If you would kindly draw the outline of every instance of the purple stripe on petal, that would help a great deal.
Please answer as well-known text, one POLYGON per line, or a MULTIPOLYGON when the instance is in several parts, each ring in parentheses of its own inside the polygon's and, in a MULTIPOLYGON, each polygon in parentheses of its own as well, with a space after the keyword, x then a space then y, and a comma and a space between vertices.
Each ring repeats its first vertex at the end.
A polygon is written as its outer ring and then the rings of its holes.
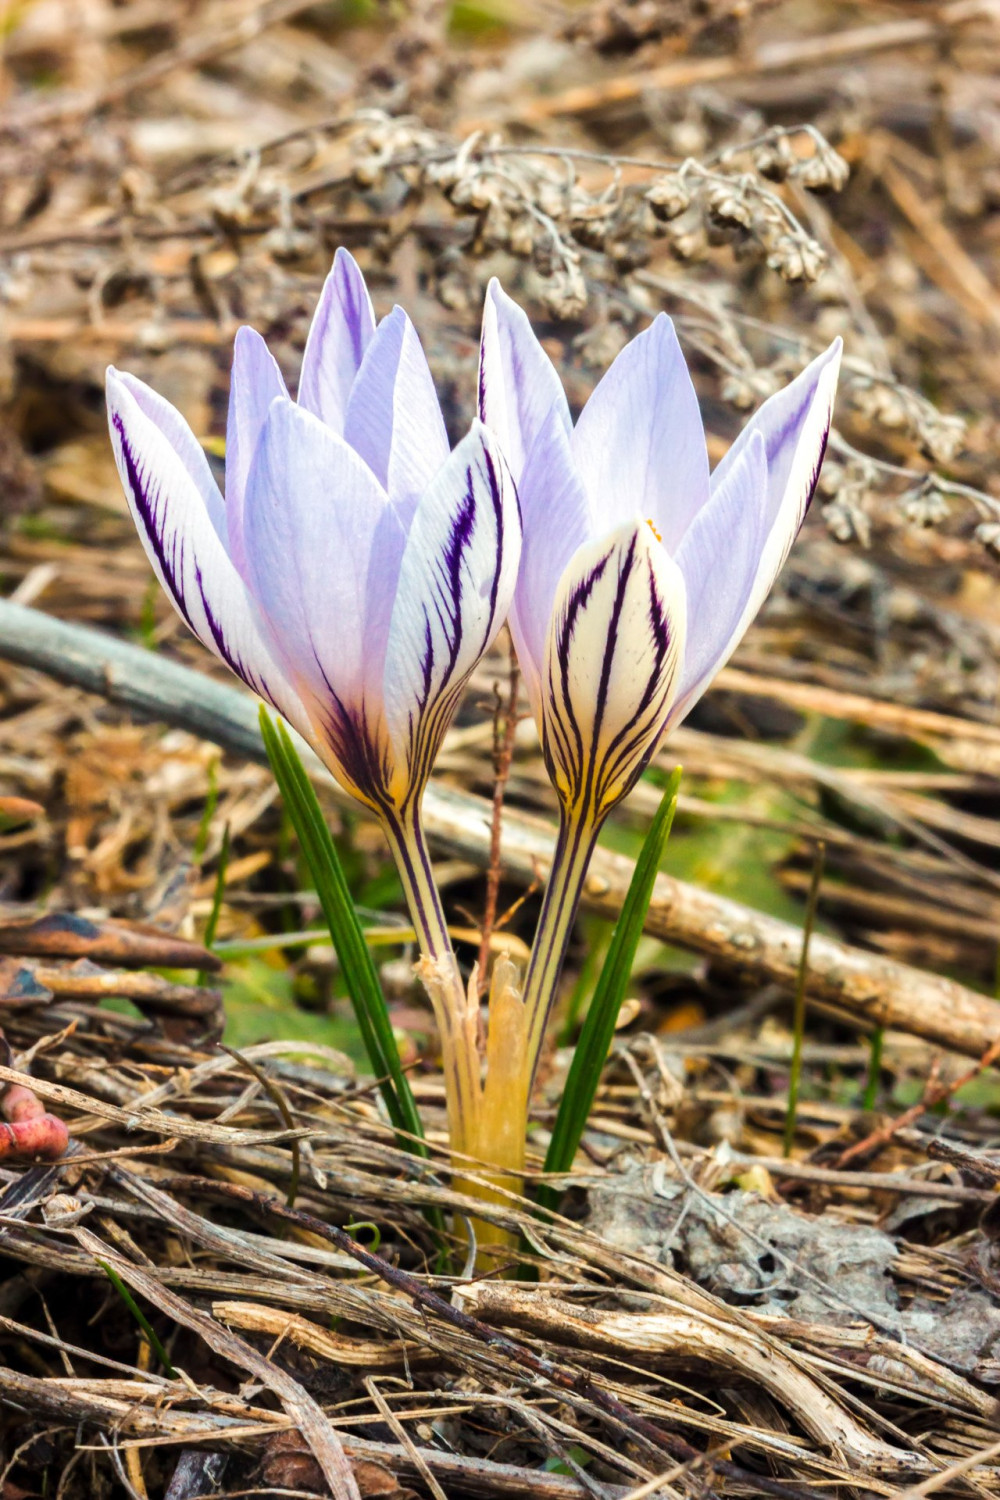
POLYGON ((771 397, 747 424, 711 477, 711 497, 675 553, 688 585, 692 626, 685 657, 682 683, 671 717, 676 724, 687 714, 734 651, 762 605, 784 563, 811 503, 828 441, 841 352, 839 339, 786 389, 771 397))
MULTIPOLYGON (((200 497, 203 510, 224 546, 227 530, 225 506, 205 453, 187 422, 178 410, 145 383, 130 374, 109 367, 107 373, 109 398, 113 389, 127 397, 129 410, 136 410, 169 446, 174 460, 185 471, 189 485, 200 497)), ((116 399, 113 404, 113 410, 124 411, 122 400, 116 399)))
POLYGON ((646 684, 630 722, 622 727, 611 740, 605 753, 600 783, 595 792, 596 803, 601 807, 624 794, 620 791, 613 795, 613 790, 625 780, 630 787, 646 766, 658 743, 670 699, 676 690, 677 659, 671 668, 670 654, 674 636, 674 626, 669 607, 653 568, 647 564, 649 595, 647 623, 653 651, 646 684))
POLYGON ((787 387, 770 397, 748 422, 710 478, 713 493, 726 479, 731 467, 738 463, 756 433, 763 439, 768 473, 765 506, 768 530, 779 527, 786 541, 785 553, 804 518, 812 498, 828 439, 841 355, 841 340, 837 340, 787 387))
POLYGON ((325 678, 326 691, 315 707, 321 730, 321 748, 334 773, 347 789, 376 810, 387 811, 392 807, 390 790, 394 771, 391 749, 378 716, 373 716, 364 700, 348 703, 338 694, 330 680, 325 678))
POLYGON ((178 611, 192 631, 196 633, 184 596, 181 580, 183 576, 183 534, 175 530, 169 549, 166 545, 164 523, 167 515, 163 506, 158 515, 156 501, 159 496, 159 485, 150 477, 150 483, 144 482, 121 414, 115 411, 112 415, 112 426, 118 436, 128 489, 167 588, 178 611))
MULTIPOLYGON (((582 728, 578 720, 570 680, 575 631, 587 608, 594 591, 601 582, 612 558, 612 551, 607 551, 573 588, 557 635, 556 658, 559 665, 560 689, 557 695, 550 673, 549 686, 549 702, 552 720, 561 727, 563 736, 567 733, 572 745, 572 754, 564 763, 564 769, 570 774, 574 799, 578 799, 582 791, 584 767, 586 762, 585 727, 590 738, 590 722, 582 728)), ((605 637, 600 678, 606 693, 607 660, 609 651, 613 655, 614 643, 609 629, 605 637)), ((600 707, 595 703, 591 720, 596 721, 600 714, 600 707)))
MULTIPOLYGON (((172 419, 153 419, 136 398, 132 383, 110 370, 107 379, 110 435, 123 487, 147 555, 178 613, 195 635, 254 691, 267 700, 307 737, 311 735, 310 723, 297 694, 278 669, 260 619, 224 546, 199 483, 198 466, 189 453, 177 453, 169 436, 181 430, 182 418, 175 412, 172 419)), ((188 450, 195 441, 185 427, 180 439, 188 450)))
POLYGON ((411 787, 422 785, 469 674, 500 628, 512 596, 519 553, 520 528, 516 497, 507 469, 487 430, 477 423, 448 460, 416 508, 402 562, 385 655, 384 682, 387 723, 399 762, 409 765, 411 787))
POLYGON ((646 525, 634 523, 578 551, 561 580, 550 629, 542 723, 543 748, 549 773, 566 805, 601 818, 633 784, 657 744, 676 685, 684 627, 684 590, 680 573, 646 525))

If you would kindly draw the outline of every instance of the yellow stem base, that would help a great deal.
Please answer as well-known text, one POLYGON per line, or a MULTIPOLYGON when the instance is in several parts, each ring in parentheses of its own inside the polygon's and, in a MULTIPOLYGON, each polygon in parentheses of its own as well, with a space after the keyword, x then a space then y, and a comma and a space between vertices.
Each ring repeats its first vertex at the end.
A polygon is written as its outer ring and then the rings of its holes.
MULTIPOLYGON (((519 990, 517 969, 507 956, 502 956, 494 963, 489 1004, 489 1028, 486 1055, 486 1077, 480 1091, 475 1142, 467 1146, 468 1153, 497 1171, 481 1169, 475 1181, 466 1177, 456 1181, 455 1188, 488 1203, 505 1204, 507 1193, 522 1193, 528 1096, 526 1009, 519 990)), ((517 1232, 474 1218, 477 1269, 489 1270, 508 1260, 519 1241, 517 1232)))

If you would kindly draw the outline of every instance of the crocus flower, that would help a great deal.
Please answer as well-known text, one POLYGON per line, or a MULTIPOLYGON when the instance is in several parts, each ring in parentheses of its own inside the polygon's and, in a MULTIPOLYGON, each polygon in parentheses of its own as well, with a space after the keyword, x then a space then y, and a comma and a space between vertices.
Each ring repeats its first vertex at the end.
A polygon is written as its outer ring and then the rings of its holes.
POLYGON ((840 358, 840 340, 759 409, 711 475, 697 398, 671 321, 662 314, 620 353, 573 424, 561 381, 521 310, 493 281, 486 296, 480 366, 480 415, 498 436, 518 487, 523 527, 522 560, 509 623, 550 775, 561 800, 563 828, 527 981, 526 1002, 534 1006, 532 1046, 537 1050, 586 865, 601 821, 634 784, 667 729, 681 721, 734 651, 776 578, 811 501, 827 441, 840 358))
POLYGON ((521 536, 516 496, 496 440, 479 421, 451 452, 441 411, 417 332, 398 306, 378 326, 362 275, 350 254, 340 250, 324 287, 305 348, 297 402, 290 398, 277 365, 259 334, 244 326, 236 336, 227 428, 225 500, 215 482, 204 453, 180 413, 140 380, 111 368, 106 379, 111 438, 126 497, 152 566, 180 615, 198 638, 306 737, 345 787, 378 811, 398 817, 418 799, 464 683, 505 620, 516 576, 521 536))
POLYGON ((308 740, 342 784, 377 813, 393 850, 425 959, 444 1047, 452 1058, 449 1108, 459 1115, 478 1086, 470 1058, 458 1055, 453 1040, 465 1024, 466 1002, 420 825, 420 797, 465 682, 507 618, 522 542, 516 493, 497 440, 478 419, 452 452, 425 356, 410 320, 398 306, 378 325, 359 268, 342 249, 325 284, 305 348, 297 401, 292 400, 265 342, 249 327, 237 333, 227 426, 225 499, 219 491, 201 447, 179 413, 144 383, 111 368, 107 380, 110 431, 125 494, 150 562, 179 614, 197 637, 256 693, 282 713, 308 740))

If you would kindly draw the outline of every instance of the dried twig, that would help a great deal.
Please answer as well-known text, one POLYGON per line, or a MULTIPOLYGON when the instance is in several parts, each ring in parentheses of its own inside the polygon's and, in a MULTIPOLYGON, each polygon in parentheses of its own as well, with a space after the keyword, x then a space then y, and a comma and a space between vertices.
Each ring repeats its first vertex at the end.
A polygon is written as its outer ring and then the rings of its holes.
POLYGON ((172 1320, 195 1331, 214 1352, 250 1373, 277 1396, 285 1410, 302 1432, 337 1500, 361 1500, 361 1494, 336 1431, 318 1403, 290 1376, 244 1341, 165 1287, 146 1270, 134 1264, 85 1228, 74 1230, 79 1243, 100 1262, 110 1263, 121 1280, 166 1312, 172 1320))
POLYGON ((953 1098, 958 1091, 995 1064, 1000 1056, 1000 1037, 998 1037, 976 1064, 958 1077, 946 1082, 936 1078, 936 1068, 928 1081, 921 1099, 896 1119, 877 1128, 842 1152, 836 1163, 837 1170, 843 1170, 852 1160, 873 1155, 891 1140, 898 1131, 909 1128, 929 1110, 953 1098))

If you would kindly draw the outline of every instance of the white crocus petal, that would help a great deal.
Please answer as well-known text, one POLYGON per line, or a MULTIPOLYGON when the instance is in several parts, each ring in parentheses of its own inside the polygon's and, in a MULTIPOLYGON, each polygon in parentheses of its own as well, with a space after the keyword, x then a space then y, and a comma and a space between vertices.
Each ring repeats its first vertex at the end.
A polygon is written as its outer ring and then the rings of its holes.
POLYGON ((637 336, 619 353, 585 405, 572 436, 573 457, 591 498, 592 513, 598 526, 621 524, 637 513, 651 522, 669 552, 673 554, 688 525, 709 497, 709 464, 698 400, 671 320, 660 313, 649 328, 637 336))
MULTIPOLYGON (((691 710, 738 646, 772 588, 805 517, 817 482, 831 425, 842 347, 839 338, 786 388, 770 398, 750 420, 712 475, 710 512, 723 497, 734 524, 741 527, 740 549, 752 565, 744 606, 726 634, 720 615, 713 621, 711 650, 706 650, 700 660, 685 661, 682 686, 671 718, 677 722, 691 710), (759 513, 752 518, 756 544, 741 541, 751 517, 740 517, 738 494, 759 513), (760 473, 760 453, 764 458, 763 488, 760 473)), ((696 569, 696 548, 693 544, 683 562, 689 583, 696 569)), ((701 551, 707 558, 710 547, 701 551)))
POLYGON ((760 433, 754 433, 719 484, 714 485, 712 496, 688 528, 675 556, 685 581, 689 621, 679 690, 671 712, 671 721, 678 722, 699 697, 731 655, 746 629, 748 611, 759 590, 761 560, 768 534, 765 499, 768 474, 765 445, 760 433))
POLYGON ((351 254, 340 247, 325 283, 310 328, 304 353, 298 395, 299 404, 330 426, 338 435, 342 435, 351 389, 376 328, 375 318, 369 294, 360 270, 351 254))
POLYGON ((397 767, 405 766, 409 786, 392 789, 397 802, 409 788, 420 791, 467 677, 496 636, 506 616, 515 585, 521 542, 520 520, 514 486, 495 437, 477 421, 466 437, 458 444, 420 500, 414 514, 402 560, 386 648, 384 672, 384 713, 397 767))
POLYGON ((541 732, 548 770, 566 806, 599 819, 629 790, 655 748, 678 684, 686 621, 685 585, 680 571, 645 522, 633 522, 580 549, 567 567, 556 594, 548 638, 541 732))
POLYGON ((231 378, 226 439, 226 521, 229 554, 241 576, 245 576, 245 554, 243 538, 243 514, 246 485, 254 453, 272 401, 288 394, 278 366, 260 335, 250 327, 241 327, 236 334, 231 378))
MULTIPOLYGON (((190 446, 198 443, 177 412, 175 421, 163 420, 165 404, 157 398, 158 421, 154 422, 136 399, 136 383, 110 369, 106 380, 111 441, 124 491, 145 551, 162 586, 193 633, 248 686, 278 709, 301 732, 309 734, 308 717, 273 654, 248 591, 230 560, 195 476, 201 471, 190 446), (177 436, 178 422, 189 437, 179 454, 167 435, 177 436)), ((216 489, 213 503, 221 508, 221 498, 216 489)))
POLYGON ((288 400, 273 402, 251 468, 246 494, 245 531, 250 585, 284 667, 308 707, 342 781, 370 797, 382 738, 379 696, 367 669, 365 627, 373 576, 391 595, 403 542, 403 534, 384 493, 365 463, 320 420, 288 400))
POLYGON ((496 433, 519 488, 526 471, 526 462, 541 430, 554 422, 569 436, 573 425, 563 386, 552 363, 533 332, 528 316, 503 290, 495 278, 490 281, 484 305, 479 372, 479 416, 496 433))
POLYGON ((556 589, 570 558, 591 536, 588 499, 571 457, 568 430, 554 413, 548 421, 540 423, 524 467, 518 492, 523 534, 521 561, 509 622, 528 698, 536 719, 540 718, 542 686, 550 613, 556 589))
MULTIPOLYGON (((178 461, 182 465, 195 489, 200 496, 212 526, 225 544, 226 538, 225 506, 205 453, 187 422, 179 411, 150 387, 136 377, 109 366, 107 372, 107 385, 109 396, 113 385, 116 392, 126 392, 131 396, 133 405, 160 433, 178 461)), ((130 409, 127 403, 122 403, 122 409, 130 409)))
POLYGON ((756 412, 712 475, 713 497, 745 482, 734 478, 753 448, 762 442, 766 464, 765 491, 755 502, 762 512, 763 534, 755 553, 756 562, 747 600, 727 639, 719 642, 715 666, 697 673, 686 671, 675 716, 678 720, 694 706, 714 677, 736 649, 771 590, 805 518, 819 475, 831 425, 842 347, 839 338, 823 355, 814 360, 790 386, 774 395, 756 412))
POLYGON ((449 443, 431 373, 417 333, 404 311, 397 306, 381 323, 369 345, 351 391, 344 426, 344 438, 368 464, 407 526, 414 506, 448 457, 449 443))
POLYGON ((789 385, 768 399, 750 419, 712 475, 713 489, 725 481, 729 468, 736 463, 756 432, 764 439, 768 473, 765 504, 770 548, 779 556, 770 578, 777 574, 804 519, 816 485, 829 434, 843 345, 839 338, 789 385))

